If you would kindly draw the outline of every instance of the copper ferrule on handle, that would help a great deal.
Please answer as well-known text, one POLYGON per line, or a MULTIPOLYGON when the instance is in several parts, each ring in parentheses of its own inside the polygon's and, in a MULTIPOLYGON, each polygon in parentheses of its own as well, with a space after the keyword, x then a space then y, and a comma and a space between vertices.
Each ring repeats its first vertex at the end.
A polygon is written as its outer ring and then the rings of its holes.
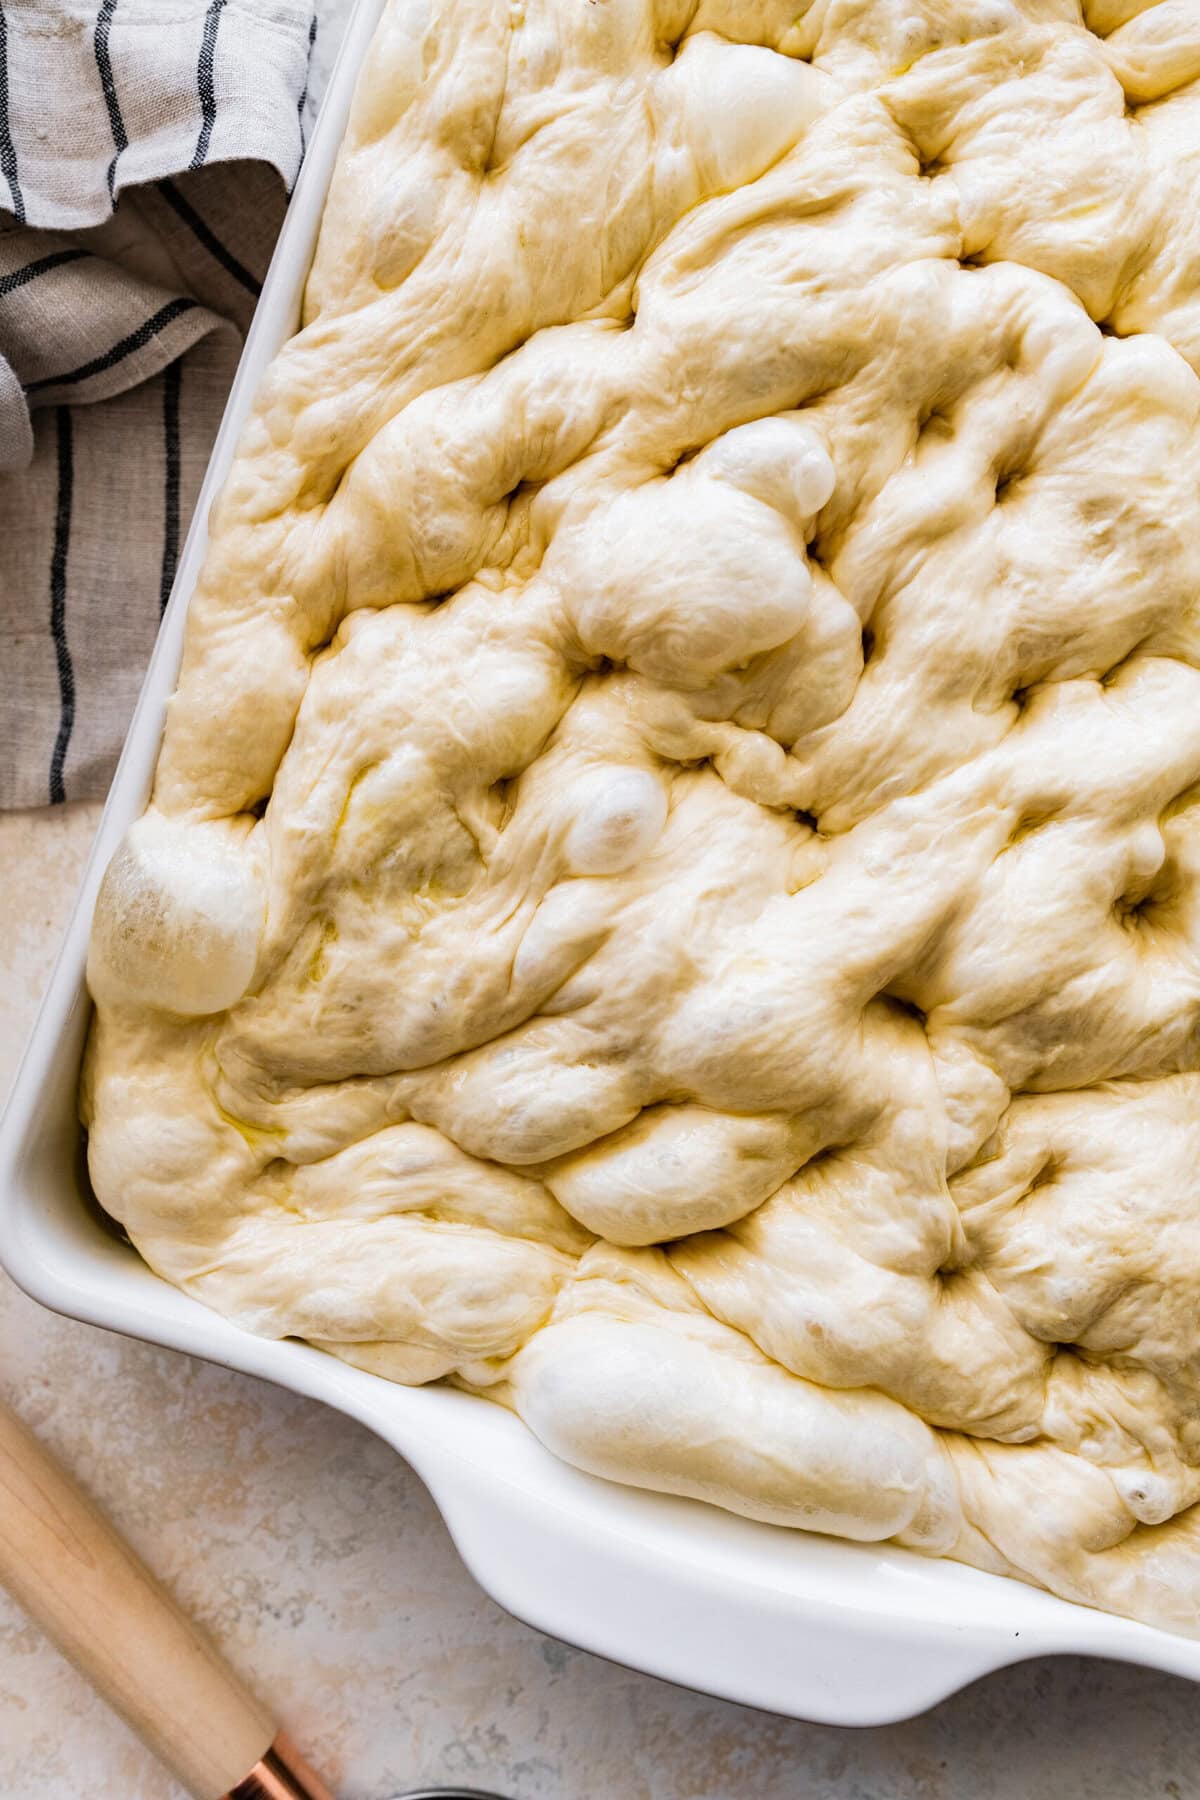
POLYGON ((308 1765, 283 1733, 279 1733, 270 1747, 243 1779, 225 1796, 223 1800, 334 1800, 334 1796, 320 1778, 308 1765))

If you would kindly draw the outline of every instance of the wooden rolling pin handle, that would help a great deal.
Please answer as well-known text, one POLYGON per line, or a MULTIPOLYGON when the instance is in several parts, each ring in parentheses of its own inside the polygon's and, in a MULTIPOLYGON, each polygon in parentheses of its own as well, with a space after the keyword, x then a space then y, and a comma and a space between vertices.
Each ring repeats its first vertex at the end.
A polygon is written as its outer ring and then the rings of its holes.
POLYGON ((0 1582, 198 1800, 332 1800, 331 1794, 273 1728, 273 1721, 58 1464, 14 1416, 0 1406, 0 1582))

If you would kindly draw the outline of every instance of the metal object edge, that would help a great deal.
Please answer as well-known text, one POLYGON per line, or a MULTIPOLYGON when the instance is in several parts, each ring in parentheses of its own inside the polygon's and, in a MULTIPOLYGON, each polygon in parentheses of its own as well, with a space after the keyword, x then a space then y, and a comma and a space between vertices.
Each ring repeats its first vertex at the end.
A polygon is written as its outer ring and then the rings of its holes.
POLYGON ((222 1800, 335 1800, 330 1790, 300 1754, 287 1736, 280 1731, 261 1758, 239 1783, 224 1796, 222 1800))

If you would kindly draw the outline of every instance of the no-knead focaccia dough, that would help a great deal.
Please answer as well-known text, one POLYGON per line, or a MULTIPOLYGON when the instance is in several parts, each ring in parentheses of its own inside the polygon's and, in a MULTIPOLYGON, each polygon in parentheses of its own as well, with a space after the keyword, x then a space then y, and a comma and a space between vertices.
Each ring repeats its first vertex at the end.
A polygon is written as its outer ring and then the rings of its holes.
POLYGON ((303 325, 267 375, 216 513, 150 807, 106 875, 90 960, 97 1010, 82 1095, 95 1189, 157 1271, 254 1332, 297 1335, 398 1382, 451 1378, 511 1405, 548 1447, 583 1468, 779 1522, 951 1556, 1188 1633, 1200 1630, 1200 6, 1185 0, 725 0, 393 0, 366 63, 308 286, 303 325))

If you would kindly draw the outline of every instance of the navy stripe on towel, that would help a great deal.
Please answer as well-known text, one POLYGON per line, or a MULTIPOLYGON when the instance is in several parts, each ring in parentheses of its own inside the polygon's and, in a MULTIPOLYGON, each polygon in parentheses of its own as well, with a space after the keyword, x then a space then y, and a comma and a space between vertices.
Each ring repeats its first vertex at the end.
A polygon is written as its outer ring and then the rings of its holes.
POLYGON ((25 265, 21 268, 0 277, 0 299, 22 287, 39 276, 61 266, 83 259, 90 253, 81 248, 73 247, 50 253, 25 265))
POLYGON ((119 156, 128 146, 128 139, 116 91, 108 45, 112 18, 119 0, 103 0, 97 19, 94 35, 94 51, 114 144, 114 153, 107 168, 107 183, 111 202, 115 196, 115 174, 119 156))
POLYGON ((206 16, 197 72, 197 83, 202 112, 202 124, 196 147, 189 166, 194 169, 199 167, 206 161, 216 115, 214 68, 216 45, 221 13, 227 0, 210 0, 206 16))
POLYGON ((16 151, 10 130, 7 52, 7 24, 3 2, 0 0, 0 172, 7 182, 11 198, 11 209, 18 223, 24 223, 26 216, 24 202, 19 182, 16 151))
POLYGON ((67 564, 70 540, 73 488, 72 422, 70 409, 64 406, 56 409, 58 491, 50 575, 51 627, 56 659, 60 698, 60 719, 49 770, 49 802, 54 805, 65 802, 64 764, 73 728, 75 712, 75 680, 66 631, 67 564))
POLYGON ((306 66, 305 79, 298 104, 298 113, 302 154, 307 150, 304 125, 304 115, 309 89, 309 71, 311 67, 311 57, 317 34, 318 22, 315 8, 308 29, 308 62, 306 66))
POLYGON ((82 381, 112 368, 129 355, 148 344, 154 336, 177 318, 197 307, 198 303, 189 297, 178 297, 165 305, 135 330, 104 353, 71 371, 42 378, 28 385, 27 391, 31 392, 82 381))
POLYGON ((208 252, 238 283, 256 298, 261 294, 261 284, 217 237, 202 217, 170 180, 166 179, 159 184, 159 191, 165 200, 208 252))
POLYGON ((164 612, 172 588, 178 559, 180 528, 180 399, 183 363, 181 358, 171 363, 164 372, 164 434, 165 456, 164 521, 163 553, 160 577, 159 611, 164 612))

